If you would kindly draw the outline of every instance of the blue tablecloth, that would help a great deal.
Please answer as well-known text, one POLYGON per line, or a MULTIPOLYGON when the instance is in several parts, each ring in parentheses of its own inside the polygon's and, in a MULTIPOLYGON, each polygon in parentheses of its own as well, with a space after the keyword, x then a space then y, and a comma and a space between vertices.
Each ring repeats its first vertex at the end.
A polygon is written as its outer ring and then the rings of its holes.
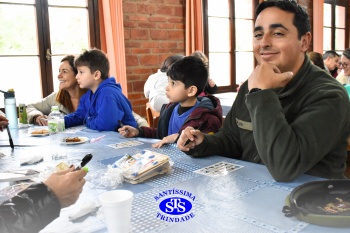
MULTIPOLYGON (((86 128, 71 135, 93 138, 106 135, 102 140, 94 143, 86 143, 68 146, 68 159, 80 159, 87 153, 92 153, 94 157, 88 166, 90 174, 105 169, 106 165, 112 163, 127 153, 131 154, 146 149, 154 151, 168 155, 174 163, 172 173, 157 176, 139 184, 124 183, 116 189, 128 189, 135 193, 134 197, 130 232, 238 232, 250 232, 254 233, 277 232, 349 232, 349 229, 321 227, 302 222, 294 218, 286 218, 282 212, 286 197, 295 187, 309 181, 318 180, 318 178, 305 175, 292 182, 284 183, 274 181, 265 166, 217 156, 201 158, 192 158, 179 151, 174 144, 167 145, 159 149, 152 148, 151 143, 142 139, 125 139, 115 132, 98 132, 86 128), (172 215, 168 215, 169 219, 161 218, 159 214, 166 215, 159 207, 162 196, 166 190, 181 190, 191 194, 194 199, 190 199, 192 205, 191 216, 187 221, 177 222, 171 222, 172 215), (239 169, 222 176, 212 177, 200 174, 194 171, 219 162, 225 162, 243 166, 239 169), (106 146, 126 140, 140 140, 143 144, 130 148, 116 149, 106 146)), ((0 169, 19 168, 19 157, 35 154, 41 154, 45 157, 43 162, 32 167, 42 168, 59 161, 50 161, 49 137, 35 138, 29 136, 24 128, 13 134, 16 147, 12 153, 10 147, 4 147, 9 143, 5 133, 0 134, 0 150, 8 155, 0 159, 0 169)), ((97 232, 107 232, 104 227, 103 216, 100 211, 77 222, 70 222, 67 218, 69 211, 85 201, 97 200, 98 195, 106 189, 98 189, 88 181, 84 187, 83 193, 76 204, 61 211, 61 216, 44 229, 43 232, 97 232)), ((168 198, 175 195, 167 195, 168 198)))

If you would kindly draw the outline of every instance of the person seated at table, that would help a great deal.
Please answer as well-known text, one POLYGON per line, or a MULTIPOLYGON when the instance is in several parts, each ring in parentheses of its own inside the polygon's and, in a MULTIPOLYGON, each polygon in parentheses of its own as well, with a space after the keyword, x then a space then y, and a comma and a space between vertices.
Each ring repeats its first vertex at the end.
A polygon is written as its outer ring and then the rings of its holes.
POLYGON ((330 51, 326 51, 323 55, 324 64, 327 72, 330 74, 332 73, 330 72, 337 69, 340 58, 339 54, 336 52, 332 50, 328 50, 330 51))
POLYGON ((206 84, 204 91, 198 96, 203 96, 207 95, 214 94, 217 92, 218 88, 216 84, 213 79, 210 78, 209 71, 209 61, 207 57, 203 52, 199 51, 196 51, 192 53, 191 56, 194 56, 200 58, 204 63, 208 71, 208 79, 207 86, 206 84))
POLYGON ((84 178, 87 173, 82 169, 74 172, 74 166, 68 170, 62 172, 51 174, 45 182, 33 184, 10 199, 0 205, 0 232, 15 232, 17 233, 38 232, 60 215, 60 210, 73 204, 77 201, 85 183, 85 179, 84 178))
POLYGON ((9 125, 8 120, 3 112, 0 110, 0 131, 3 131, 3 127, 8 125, 8 123, 9 125))
POLYGON ((149 101, 151 108, 158 112, 160 112, 161 108, 162 108, 163 104, 167 104, 169 103, 169 99, 167 97, 165 93, 165 89, 167 85, 168 81, 168 78, 166 73, 168 69, 171 65, 177 61, 181 60, 184 56, 182 55, 172 55, 170 56, 169 56, 164 60, 162 65, 160 69, 158 69, 157 73, 150 75, 144 85, 144 94, 147 99, 149 99, 149 101))
POLYGON ((197 97, 203 91, 208 79, 208 72, 203 62, 198 57, 188 56, 170 66, 167 72, 168 77, 168 84, 166 88, 166 94, 171 102, 167 105, 163 105, 159 119, 158 128, 144 127, 137 128, 126 125, 118 129, 119 133, 125 137, 142 137, 163 139, 152 146, 156 147, 160 147, 165 144, 174 143, 181 132, 185 127, 190 126, 197 128, 199 127, 205 132, 217 132, 221 126, 222 122, 222 108, 219 99, 213 96, 197 97))
MULTIPOLYGON (((47 117, 51 111, 51 106, 58 106, 60 111, 65 115, 73 112, 77 110, 78 104, 80 99, 82 95, 86 93, 88 89, 80 88, 76 78, 78 72, 74 65, 75 56, 71 55, 68 55, 61 59, 61 64, 60 64, 58 77, 59 83, 59 91, 51 93, 51 94, 37 103, 29 104, 26 109, 28 118, 28 122, 31 124, 35 123, 42 126, 47 125, 47 117)), ((139 126, 148 126, 147 121, 139 115, 134 112, 133 111, 133 115, 139 126)))
POLYGON ((322 54, 321 54, 317 52, 308 52, 307 54, 312 63, 317 66, 324 70, 326 70, 325 66, 323 61, 322 54))
POLYGON ((109 62, 105 53, 97 49, 90 49, 92 50, 87 50, 77 57, 74 64, 78 71, 76 78, 80 88, 85 88, 89 89, 80 99, 78 107, 76 111, 65 116, 64 118, 66 128, 85 124, 90 129, 102 131, 112 131, 117 130, 120 126, 119 121, 126 125, 137 126, 135 119, 132 114, 132 108, 128 99, 123 95, 120 84, 117 84, 114 77, 108 77, 109 69, 109 62))
POLYGON ((253 51, 258 64, 246 82, 241 86, 231 110, 226 117, 224 126, 217 134, 208 135, 189 127, 182 131, 177 143, 179 149, 192 156, 200 156, 219 155, 251 162, 265 164, 270 173, 275 180, 285 182, 294 180, 304 173, 315 176, 333 179, 343 179, 346 167, 347 147, 347 138, 349 134, 350 122, 350 109, 349 98, 342 85, 328 74, 312 64, 305 54, 311 41, 310 24, 309 18, 305 10, 294 1, 264 1, 257 6, 256 13, 256 18, 253 36, 253 51))
POLYGON ((342 70, 338 76, 337 76, 336 80, 338 80, 341 84, 345 85, 346 84, 350 84, 350 48, 347 48, 343 53, 341 57, 340 66, 341 69, 342 67, 342 70))

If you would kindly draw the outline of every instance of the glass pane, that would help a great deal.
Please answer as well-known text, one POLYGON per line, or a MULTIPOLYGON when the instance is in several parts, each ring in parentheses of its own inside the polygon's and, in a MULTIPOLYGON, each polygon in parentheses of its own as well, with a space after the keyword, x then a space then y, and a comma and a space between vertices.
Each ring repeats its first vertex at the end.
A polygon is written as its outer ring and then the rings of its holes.
POLYGON ((251 0, 246 0, 244 1, 234 1, 235 3, 235 18, 253 19, 253 4, 251 0))
POLYGON ((229 21, 228 19, 216 18, 209 17, 208 19, 209 29, 209 49, 210 51, 221 52, 229 52, 230 50, 230 32, 229 21))
POLYGON ((0 1, 0 2, 4 2, 7 3, 5 2, 12 3, 19 3, 30 4, 34 4, 35 2, 35 0, 4 0, 0 1))
POLYGON ((345 28, 345 24, 346 14, 345 9, 346 11, 345 7, 340 6, 336 6, 335 11, 335 16, 336 14, 335 21, 335 26, 341 28, 345 28))
POLYGON ((252 51, 253 49, 253 44, 252 40, 253 36, 253 21, 251 20, 244 20, 236 19, 235 24, 236 30, 234 31, 241 33, 236 33, 236 51, 252 51))
POLYGON ((331 5, 326 3, 324 5, 324 16, 323 14, 324 20, 324 26, 331 27, 331 5))
POLYGON ((0 20, 1 24, 0 29, 0 55, 38 55, 38 46, 35 13, 35 6, 14 5, 10 5, 0 4, 0 20))
POLYGON ((236 84, 241 84, 239 83, 243 82, 248 79, 248 78, 253 71, 254 69, 254 57, 253 52, 236 52, 236 84))
POLYGON ((331 29, 329 28, 323 28, 323 50, 329 50, 333 49, 331 47, 331 29))
POLYGON ((343 29, 336 29, 335 32, 335 50, 345 50, 345 30, 343 29))
MULTIPOLYGON (((15 93, 17 105, 20 103, 24 103, 26 104, 35 102, 42 98, 41 82, 40 77, 39 59, 36 55, 35 57, 0 57, 0 61, 2 74, 2 78, 0 80, 0 89, 6 91, 11 88, 15 89, 15 93)), ((4 101, 0 101, 0 108, 4 108, 4 101)), ((1 92, 0 99, 4 100, 1 92)))
POLYGON ((230 84, 230 54, 228 53, 209 53, 209 60, 210 64, 209 69, 210 78, 212 78, 218 86, 229 86, 230 84))
POLYGON ((61 6, 69 6, 86 7, 87 5, 87 1, 85 0, 72 0, 74 1, 70 0, 48 0, 48 4, 50 5, 61 6))
POLYGON ((229 7, 228 0, 208 0, 208 16, 216 16, 225 17, 229 17, 229 7))
POLYGON ((80 54, 83 49, 89 49, 88 19, 88 13, 87 9, 71 8, 59 8, 49 7, 50 33, 51 42, 52 54, 80 54))

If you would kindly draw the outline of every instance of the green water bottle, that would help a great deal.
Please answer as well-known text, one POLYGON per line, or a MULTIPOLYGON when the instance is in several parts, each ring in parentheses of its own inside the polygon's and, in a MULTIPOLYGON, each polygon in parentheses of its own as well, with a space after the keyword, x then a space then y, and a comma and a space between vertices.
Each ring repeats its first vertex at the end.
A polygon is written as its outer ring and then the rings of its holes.
POLYGON ((19 104, 19 112, 18 110, 19 114, 19 122, 23 124, 28 124, 27 117, 26 109, 26 105, 24 104, 19 104))

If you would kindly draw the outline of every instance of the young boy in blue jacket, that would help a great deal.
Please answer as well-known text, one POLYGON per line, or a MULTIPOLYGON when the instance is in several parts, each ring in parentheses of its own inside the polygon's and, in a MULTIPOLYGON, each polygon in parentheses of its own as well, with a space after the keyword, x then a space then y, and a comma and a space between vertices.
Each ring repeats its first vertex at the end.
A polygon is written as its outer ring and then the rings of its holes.
POLYGON ((204 89, 207 83, 208 77, 208 72, 202 60, 196 57, 189 56, 171 65, 167 72, 168 78, 168 84, 166 88, 166 95, 169 99, 171 103, 163 105, 160 114, 158 128, 144 127, 136 128, 132 126, 126 125, 118 129, 119 133, 125 137, 136 137, 157 138, 162 140, 152 146, 156 147, 160 147, 165 144, 175 142, 183 129, 189 126, 199 129, 205 133, 213 133, 218 131, 222 124, 222 108, 219 99, 213 96, 208 96, 200 97, 198 96, 204 89))
POLYGON ((120 127, 119 122, 136 127, 137 124, 132 114, 132 108, 130 102, 122 93, 120 84, 117 84, 114 77, 108 77, 109 69, 109 62, 105 54, 101 50, 95 49, 91 49, 84 52, 76 58, 75 65, 78 71, 76 78, 79 84, 80 88, 84 88, 91 89, 81 97, 77 110, 73 113, 69 114, 64 117, 66 128, 84 124, 90 129, 102 131, 115 131, 120 127))

